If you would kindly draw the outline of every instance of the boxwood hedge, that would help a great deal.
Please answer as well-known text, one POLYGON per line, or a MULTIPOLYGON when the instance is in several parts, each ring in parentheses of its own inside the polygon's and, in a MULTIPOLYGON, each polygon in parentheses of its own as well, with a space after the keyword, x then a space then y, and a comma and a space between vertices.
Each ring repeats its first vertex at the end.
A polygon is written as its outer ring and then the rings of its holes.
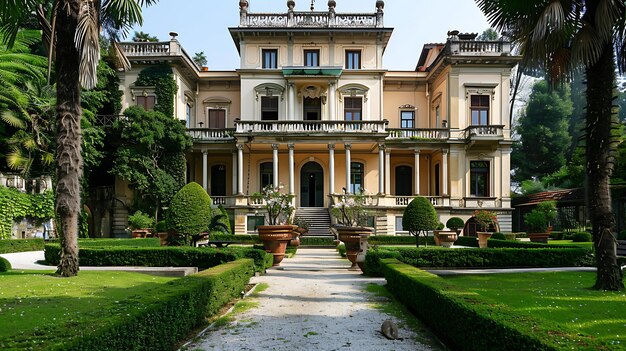
POLYGON ((43 249, 45 243, 43 239, 5 239, 0 241, 0 254, 9 253, 23 252, 30 251, 39 251, 43 249))
MULTIPOLYGON (((79 255, 80 264, 86 266, 140 266, 163 267, 197 267, 202 270, 242 258, 253 258, 256 271, 264 271, 272 265, 272 255, 260 250, 249 248, 223 248, 219 249, 209 248, 175 247, 91 247, 89 248, 80 248, 79 255)), ((58 265, 60 246, 48 243, 45 247, 45 261, 51 265, 58 265)))
POLYGON ((387 281, 386 287, 404 304, 425 322, 452 350, 499 350, 516 351, 576 349, 577 350, 602 350, 608 349, 588 336, 581 335, 576 331, 568 330, 559 325, 543 323, 531 317, 519 314, 512 309, 497 302, 466 291, 439 277, 389 257, 381 262, 384 275, 387 281))
POLYGON ((239 296, 254 273, 254 262, 250 259, 243 259, 220 265, 210 269, 164 284, 160 292, 152 296, 143 296, 136 303, 136 307, 121 310, 119 315, 99 324, 88 326, 81 335, 71 338, 66 342, 51 349, 55 350, 85 351, 90 350, 110 351, 117 350, 173 350, 179 342, 204 323, 207 317, 217 314, 222 306, 234 298, 239 296))
POLYGON ((0 257, 0 272, 6 272, 10 270, 11 270, 12 267, 9 261, 2 257, 0 257))

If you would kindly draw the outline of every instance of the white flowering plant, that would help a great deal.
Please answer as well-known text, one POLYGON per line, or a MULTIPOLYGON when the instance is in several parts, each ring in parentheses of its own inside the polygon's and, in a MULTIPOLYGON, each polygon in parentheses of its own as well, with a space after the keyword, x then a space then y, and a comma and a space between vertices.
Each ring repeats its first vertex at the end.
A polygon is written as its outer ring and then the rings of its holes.
POLYGON ((285 187, 281 185, 275 188, 273 185, 269 185, 264 187, 261 193, 257 196, 263 199, 266 212, 266 217, 268 225, 279 225, 288 223, 295 209, 292 203, 294 196, 289 194, 284 194, 279 191, 285 187))
POLYGON ((356 194, 345 194, 341 196, 340 201, 334 204, 331 209, 331 213, 339 225, 350 227, 363 226, 367 225, 368 212, 365 207, 368 198, 365 189, 360 189, 356 194))

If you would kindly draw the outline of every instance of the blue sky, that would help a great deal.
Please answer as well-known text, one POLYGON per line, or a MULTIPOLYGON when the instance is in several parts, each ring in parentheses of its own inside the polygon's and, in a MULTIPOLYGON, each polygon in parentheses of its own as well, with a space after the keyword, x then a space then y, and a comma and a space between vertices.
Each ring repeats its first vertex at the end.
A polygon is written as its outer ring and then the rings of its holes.
MULTIPOLYGON (((134 28, 156 36, 161 40, 169 40, 168 33, 173 31, 179 34, 178 39, 190 55, 203 50, 208 58, 208 67, 213 70, 230 70, 238 68, 239 64, 238 54, 227 28, 238 26, 239 20, 238 0, 160 0, 157 4, 145 9, 143 26, 134 28)), ((414 70, 423 45, 432 42, 445 42, 447 30, 457 29, 463 32, 480 32, 489 27, 486 18, 479 10, 473 0, 386 0, 385 5, 385 26, 395 28, 385 54, 384 65, 387 69, 404 70, 414 70)), ((375 0, 337 0, 336 12, 344 12, 375 13, 375 0)), ((283 13, 287 11, 286 0, 250 0, 250 12, 264 12, 283 13)), ((296 11, 309 11, 310 0, 296 0, 296 11)), ((315 0, 316 11, 324 11, 328 9, 326 0, 315 0)))

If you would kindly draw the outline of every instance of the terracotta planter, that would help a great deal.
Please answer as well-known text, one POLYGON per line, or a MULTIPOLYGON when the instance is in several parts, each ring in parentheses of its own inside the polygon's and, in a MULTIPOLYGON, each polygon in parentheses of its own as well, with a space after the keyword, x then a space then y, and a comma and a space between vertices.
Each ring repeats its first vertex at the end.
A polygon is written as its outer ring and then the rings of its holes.
POLYGON ((441 242, 438 234, 442 231, 440 230, 434 230, 433 232, 433 236, 435 243, 436 246, 441 246, 441 242))
POLYGON ((294 247, 298 247, 300 244, 300 232, 297 230, 300 228, 296 228, 293 232, 292 234, 292 238, 289 242, 289 245, 287 246, 294 247))
POLYGON ((441 230, 439 231, 435 231, 435 236, 437 239, 435 240, 440 243, 442 247, 445 247, 450 248, 458 238, 458 233, 455 231, 447 231, 441 230))
POLYGON ((132 229, 132 234, 133 238, 145 238, 152 233, 150 229, 134 229, 133 231, 132 229))
POLYGON ((352 264, 349 270, 357 270, 357 256, 360 250, 361 235, 366 235, 368 236, 372 234, 374 228, 362 227, 336 227, 338 234, 338 239, 345 244, 347 253, 347 257, 352 264))
POLYGON ((273 266, 278 266, 284 258, 287 245, 293 238, 293 231, 296 226, 290 225, 267 225, 257 227, 259 234, 259 239, 263 242, 264 250, 273 254, 273 266))
POLYGON ((477 232, 479 245, 479 248, 487 248, 488 246, 488 240, 492 235, 494 233, 490 232, 477 232))
POLYGON ((159 240, 160 244, 160 246, 167 246, 168 242, 168 235, 170 235, 166 232, 159 232, 158 235, 159 240))
POLYGON ((529 238, 531 242, 546 243, 548 243, 549 233, 528 233, 528 238, 529 238))

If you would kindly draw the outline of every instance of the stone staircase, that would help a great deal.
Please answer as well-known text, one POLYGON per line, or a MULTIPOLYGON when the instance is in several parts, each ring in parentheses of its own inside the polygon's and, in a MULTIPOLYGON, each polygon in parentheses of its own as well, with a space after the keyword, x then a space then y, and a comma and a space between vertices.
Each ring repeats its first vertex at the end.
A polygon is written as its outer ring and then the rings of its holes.
POLYGON ((111 231, 112 237, 124 237, 128 235, 125 229, 128 225, 128 218, 129 214, 127 208, 119 201, 114 200, 113 214, 112 233, 111 231))
POLYGON ((309 231, 305 236, 333 236, 330 231, 331 221, 329 212, 327 208, 313 207, 303 207, 297 209, 296 216, 305 220, 309 223, 309 231))

